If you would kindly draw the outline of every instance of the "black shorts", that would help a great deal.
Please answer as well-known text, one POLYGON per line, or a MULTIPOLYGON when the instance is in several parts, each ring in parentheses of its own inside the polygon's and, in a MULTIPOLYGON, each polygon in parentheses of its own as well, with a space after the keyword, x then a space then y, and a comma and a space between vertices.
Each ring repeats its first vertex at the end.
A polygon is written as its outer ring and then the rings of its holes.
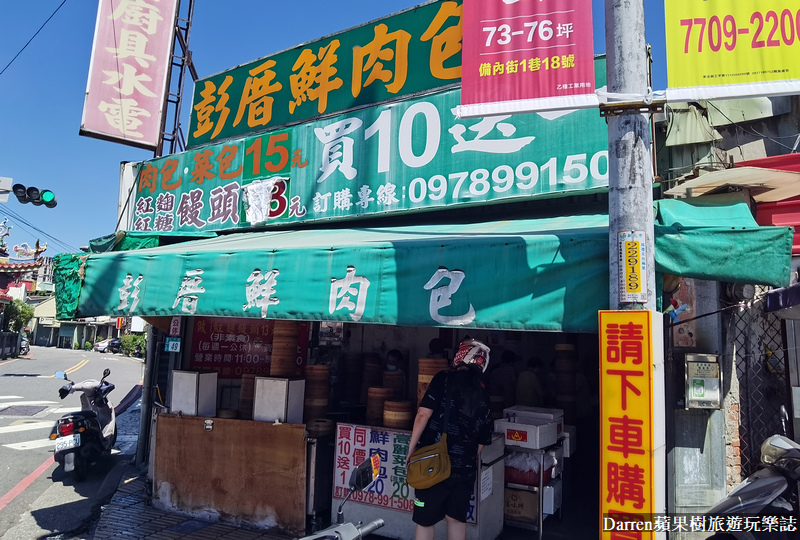
POLYGON ((475 476, 471 475, 465 478, 450 478, 430 488, 422 490, 415 490, 414 509, 412 518, 413 522, 424 527, 432 526, 448 516, 460 522, 466 523, 470 504, 470 500, 474 490, 475 476))

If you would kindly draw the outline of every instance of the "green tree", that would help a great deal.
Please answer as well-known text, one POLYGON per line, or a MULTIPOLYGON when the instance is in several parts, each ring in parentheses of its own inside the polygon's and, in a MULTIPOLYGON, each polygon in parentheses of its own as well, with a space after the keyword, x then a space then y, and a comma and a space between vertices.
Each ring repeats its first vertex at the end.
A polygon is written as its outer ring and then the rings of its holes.
POLYGON ((122 336, 120 345, 123 354, 127 356, 133 356, 136 348, 140 347, 142 354, 144 354, 146 343, 146 339, 145 335, 139 334, 128 334, 122 336))
POLYGON ((14 332, 17 332, 26 327, 34 315, 34 309, 23 302, 21 300, 15 299, 12 303, 6 306, 3 319, 5 327, 14 332))

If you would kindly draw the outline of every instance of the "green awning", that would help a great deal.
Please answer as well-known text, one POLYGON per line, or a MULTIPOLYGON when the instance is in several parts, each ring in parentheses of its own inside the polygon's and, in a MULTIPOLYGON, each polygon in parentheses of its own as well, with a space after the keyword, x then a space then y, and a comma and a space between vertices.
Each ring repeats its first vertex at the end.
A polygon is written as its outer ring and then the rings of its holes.
MULTIPOLYGON (((149 316, 192 315, 338 321, 417 326, 455 326, 520 330, 596 332, 598 310, 608 309, 608 219, 606 215, 581 215, 556 218, 464 224, 241 233, 149 249, 88 255, 78 271, 56 272, 62 303, 79 288, 72 316, 149 316)), ((656 229, 656 270, 691 277, 782 286, 788 284, 792 228, 758 226, 742 203, 726 203, 726 209, 714 208, 724 219, 723 224, 702 224, 705 208, 679 201, 659 201, 656 229)), ((71 312, 68 304, 59 314, 71 312)))
POLYGON ((89 241, 89 249, 90 253, 103 253, 115 251, 122 251, 135 250, 153 247, 199 238, 216 237, 216 233, 212 231, 199 231, 190 233, 177 231, 164 233, 149 231, 121 231, 89 241))

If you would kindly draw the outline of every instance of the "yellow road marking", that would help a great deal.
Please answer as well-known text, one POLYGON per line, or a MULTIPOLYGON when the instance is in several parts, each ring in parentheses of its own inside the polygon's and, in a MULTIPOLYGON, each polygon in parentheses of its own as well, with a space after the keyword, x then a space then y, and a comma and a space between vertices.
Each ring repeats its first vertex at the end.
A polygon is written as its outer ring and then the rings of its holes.
MULTIPOLYGON (((85 366, 89 361, 88 359, 85 359, 80 362, 74 366, 67 369, 65 371, 66 374, 70 374, 75 372, 85 366)), ((56 375, 52 375, 47 378, 54 378, 55 376, 56 375)))

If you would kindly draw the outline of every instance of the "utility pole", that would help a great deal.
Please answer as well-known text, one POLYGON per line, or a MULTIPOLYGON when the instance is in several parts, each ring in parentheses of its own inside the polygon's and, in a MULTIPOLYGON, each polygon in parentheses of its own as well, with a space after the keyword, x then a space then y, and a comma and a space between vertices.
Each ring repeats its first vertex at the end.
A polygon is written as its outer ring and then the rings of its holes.
POLYGON ((626 105, 608 116, 609 162, 609 270, 610 310, 645 309, 653 311, 656 307, 653 201, 650 129, 648 117, 641 112, 648 89, 648 60, 646 48, 643 0, 605 0, 608 93, 639 97, 623 98, 626 105), (641 276, 646 286, 646 300, 634 303, 622 303, 620 290, 627 278, 624 266, 620 266, 620 233, 628 233, 633 231, 644 233, 644 271, 641 276))
MULTIPOLYGON (((663 344, 663 316, 656 311, 657 292, 655 274, 653 192, 653 178, 649 114, 653 109, 649 86, 649 61, 645 36, 644 0, 605 0, 606 41, 608 90, 610 103, 600 108, 608 121, 609 156, 609 306, 611 310, 644 310, 650 312, 650 350, 645 356, 653 360, 649 367, 652 384, 652 400, 650 417, 652 440, 643 441, 651 457, 652 476, 646 480, 653 488, 652 513, 666 512, 666 413, 663 344)), ((604 434, 608 426, 601 417, 601 429, 604 434)), ((656 538, 664 538, 664 533, 656 533, 656 538)))

